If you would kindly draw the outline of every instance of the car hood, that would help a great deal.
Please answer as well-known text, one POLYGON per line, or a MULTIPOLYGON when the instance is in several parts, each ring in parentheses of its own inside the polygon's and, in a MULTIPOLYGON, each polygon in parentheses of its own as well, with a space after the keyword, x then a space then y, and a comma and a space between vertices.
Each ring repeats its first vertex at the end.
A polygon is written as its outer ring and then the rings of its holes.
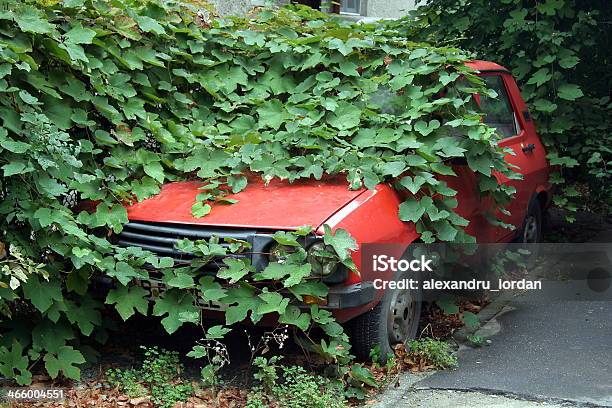
POLYGON ((192 216, 191 209, 197 195, 203 191, 198 188, 204 184, 195 181, 170 183, 163 186, 158 195, 127 207, 128 217, 131 221, 190 224, 210 226, 239 227, 262 229, 292 230, 304 225, 309 225, 316 229, 337 211, 366 190, 349 190, 346 180, 342 178, 333 178, 320 181, 312 180, 300 180, 290 183, 286 181, 273 180, 266 186, 259 177, 252 177, 244 190, 237 194, 231 194, 226 197, 238 200, 235 204, 212 203, 213 210, 207 215, 198 219, 192 216))

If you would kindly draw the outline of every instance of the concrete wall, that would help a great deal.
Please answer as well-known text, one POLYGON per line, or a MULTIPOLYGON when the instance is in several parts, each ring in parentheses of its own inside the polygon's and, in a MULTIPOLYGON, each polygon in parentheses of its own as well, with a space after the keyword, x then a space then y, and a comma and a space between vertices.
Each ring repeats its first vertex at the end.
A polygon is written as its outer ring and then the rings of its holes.
POLYGON ((367 17, 386 18, 400 18, 407 14, 407 12, 416 8, 415 4, 417 0, 367 0, 367 10, 365 14, 367 17))
POLYGON ((208 0, 207 2, 214 6, 217 12, 221 15, 243 15, 247 12, 252 8, 251 0, 208 0))
POLYGON ((289 2, 289 0, 207 0, 208 3, 214 6, 219 15, 224 16, 232 15, 243 16, 255 6, 269 6, 285 4, 289 2))
MULTIPOLYGON (((376 18, 398 18, 404 16, 410 10, 414 9, 416 0, 361 0, 363 3, 362 15, 367 17, 376 18)), ((214 6, 220 15, 244 15, 255 6, 261 6, 266 5, 287 3, 289 0, 208 0, 208 2, 214 6)))

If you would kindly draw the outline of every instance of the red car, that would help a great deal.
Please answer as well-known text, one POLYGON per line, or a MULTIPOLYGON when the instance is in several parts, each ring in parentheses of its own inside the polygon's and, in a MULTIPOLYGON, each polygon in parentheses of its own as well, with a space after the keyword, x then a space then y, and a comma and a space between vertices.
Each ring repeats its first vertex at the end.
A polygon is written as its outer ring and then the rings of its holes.
MULTIPOLYGON (((323 233, 323 225, 347 230, 360 245, 366 243, 402 243, 407 245, 420 239, 414 225, 398 220, 398 207, 403 200, 388 184, 380 184, 373 190, 349 191, 345 179, 305 180, 292 183, 275 180, 266 186, 260 180, 252 179, 245 190, 235 195, 239 201, 234 205, 218 206, 205 218, 194 218, 190 213, 200 184, 195 182, 165 184, 160 194, 128 208, 129 223, 120 235, 119 245, 141 247, 166 256, 177 254, 173 243, 179 238, 233 237, 248 240, 253 246, 252 265, 259 269, 267 263, 265 252, 272 243, 271 234, 278 230, 294 230, 303 225, 312 225, 319 236, 323 233)), ((499 181, 516 187, 516 196, 508 209, 512 213, 503 220, 515 226, 515 230, 494 226, 484 215, 492 204, 489 200, 480 198, 475 174, 466 165, 453 164, 457 177, 444 177, 450 187, 457 191, 458 213, 470 221, 466 231, 477 238, 478 242, 494 243, 518 240, 522 242, 539 242, 542 234, 542 214, 551 201, 550 167, 545 157, 546 153, 516 83, 507 69, 492 62, 476 61, 468 64, 481 73, 489 87, 497 91, 498 99, 475 96, 485 115, 485 122, 494 127, 504 138, 500 144, 513 150, 515 154, 507 156, 507 161, 519 167, 523 180, 509 180, 498 174, 499 181)), ((337 319, 348 326, 354 353, 365 358, 373 346, 379 345, 383 356, 390 352, 393 344, 405 341, 416 334, 421 306, 410 290, 376 290, 370 280, 339 268, 322 280, 330 286, 326 307, 334 312, 337 319)), ((352 254, 356 266, 361 270, 361 253, 359 249, 352 254)))

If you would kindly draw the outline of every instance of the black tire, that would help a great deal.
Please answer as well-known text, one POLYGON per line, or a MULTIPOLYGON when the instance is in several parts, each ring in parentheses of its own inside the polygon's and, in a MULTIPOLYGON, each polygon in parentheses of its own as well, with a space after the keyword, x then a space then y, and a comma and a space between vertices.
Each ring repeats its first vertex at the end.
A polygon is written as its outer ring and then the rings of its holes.
POLYGON ((524 266, 529 270, 533 269, 538 263, 538 259, 540 252, 540 247, 538 244, 542 242, 543 238, 543 225, 544 217, 540 203, 538 199, 534 197, 531 201, 526 215, 522 225, 517 234, 514 242, 520 244, 519 247, 524 246, 524 250, 528 251, 528 254, 524 255, 523 260, 524 266))
POLYGON ((530 244, 538 243, 542 242, 543 236, 543 215, 539 199, 535 198, 531 200, 528 210, 522 225, 517 234, 515 242, 530 244))
MULTIPOLYGON (((393 347, 397 344, 414 338, 418 329, 421 312, 422 294, 421 290, 412 290, 408 289, 402 290, 386 290, 381 302, 371 310, 355 318, 348 322, 348 331, 351 341, 352 351, 358 359, 364 361, 370 359, 370 353, 377 344, 380 348, 379 358, 381 362, 385 362, 388 354, 394 352, 393 347), (392 320, 396 322, 401 319, 399 313, 406 317, 403 327, 392 332, 390 328, 392 316, 392 302, 396 304, 395 314, 399 318, 392 320), (406 308, 398 308, 398 299, 403 300, 399 305, 406 305, 406 308), (405 333, 400 336, 399 331, 405 333), (395 337, 394 342, 390 337, 395 337)), ((398 272, 394 278, 397 281, 411 277, 414 279, 418 278, 409 272, 398 272)))

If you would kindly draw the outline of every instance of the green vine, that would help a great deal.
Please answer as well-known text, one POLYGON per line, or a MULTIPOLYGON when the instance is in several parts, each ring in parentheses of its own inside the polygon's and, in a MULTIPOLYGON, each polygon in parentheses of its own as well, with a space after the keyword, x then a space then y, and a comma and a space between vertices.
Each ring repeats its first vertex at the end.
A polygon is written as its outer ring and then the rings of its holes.
MULTIPOLYGON (((214 329, 213 340, 246 318, 255 323, 265 314, 272 314, 308 341, 312 327, 320 327, 326 335, 322 341, 311 339, 311 346, 337 366, 349 385, 373 382, 360 365, 345 366, 352 359, 346 334, 328 311, 302 304, 303 296, 325 297, 327 289, 314 274, 299 240, 312 234, 310 227, 272 235, 284 255, 260 271, 233 254, 250 249, 243 242, 181 241, 178 248, 197 257, 191 266, 182 266, 137 247, 117 247, 109 237, 120 232, 128 219, 125 206, 158 194, 161 183, 197 179, 206 185, 191 209, 196 217, 205 216, 218 205, 232 204, 225 195, 242 191, 253 175, 266 181, 345 176, 348 189, 371 188, 389 182, 407 198, 398 209, 399 219, 415 223, 423 241, 474 241, 462 229, 468 222, 457 214, 455 194, 439 176, 454 176, 450 160, 463 157, 478 176, 483 195, 492 194, 500 206, 507 202, 513 190, 497 183, 495 171, 516 178, 506 167, 494 130, 483 124, 472 102, 473 92, 488 93, 480 79, 464 63, 472 57, 459 49, 415 42, 388 23, 352 24, 300 6, 262 12, 251 19, 210 19, 195 3, 118 0, 67 0, 54 4, 12 0, 0 12, 0 162, 2 171, 1 240, 23 250, 0 276, 0 311, 4 311, 0 344, 0 374, 28 385, 33 367, 43 365, 51 377, 78 378, 86 342, 104 341, 107 332, 101 312, 112 305, 123 320, 150 312, 145 290, 133 283, 153 279, 147 266, 155 267, 167 289, 154 303, 152 311, 170 334, 185 324, 200 324, 207 314, 195 305, 200 299, 226 305, 225 324, 214 329), (115 286, 104 299, 94 296, 91 283, 97 277, 110 278, 115 286), (202 276, 197 269, 213 258, 224 264, 216 276, 202 276), (24 312, 8 315, 18 301, 32 306, 24 312), (89 203, 89 211, 77 203, 89 203)), ((326 256, 354 270, 351 254, 356 244, 346 231, 325 229, 326 256)))

